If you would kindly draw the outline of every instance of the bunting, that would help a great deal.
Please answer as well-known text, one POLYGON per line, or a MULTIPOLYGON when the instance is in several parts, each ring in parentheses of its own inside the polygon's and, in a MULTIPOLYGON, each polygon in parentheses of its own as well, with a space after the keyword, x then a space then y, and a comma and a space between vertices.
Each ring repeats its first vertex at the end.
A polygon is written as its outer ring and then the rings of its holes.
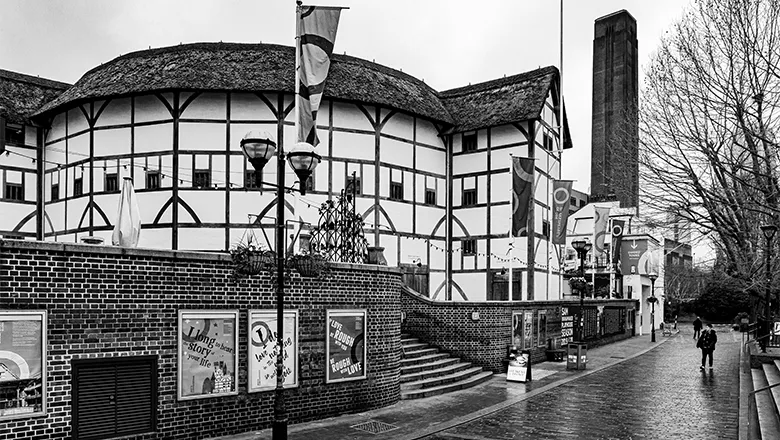
POLYGON ((330 65, 330 61, 335 42, 340 13, 343 8, 339 7, 299 6, 297 25, 298 62, 297 71, 298 90, 296 106, 297 110, 297 142, 307 142, 315 147, 319 142, 316 131, 316 119, 330 65))
POLYGON ((515 237, 521 237, 529 235, 527 230, 530 203, 533 203, 534 170, 535 162, 533 158, 522 158, 512 157, 512 219, 511 234, 515 237))
POLYGON ((566 244, 567 227, 567 223, 570 211, 570 198, 572 186, 572 181, 562 180, 555 180, 553 183, 553 229, 552 244, 566 244))
POLYGON ((621 259, 620 259, 622 240, 624 233, 625 220, 621 220, 613 219, 612 224, 612 232, 611 230, 612 238, 612 263, 615 264, 618 271, 620 270, 620 265, 621 259))
POLYGON ((610 207, 602 207, 594 206, 594 226, 593 255, 594 258, 603 258, 605 255, 605 238, 607 231, 607 225, 609 217, 610 207))

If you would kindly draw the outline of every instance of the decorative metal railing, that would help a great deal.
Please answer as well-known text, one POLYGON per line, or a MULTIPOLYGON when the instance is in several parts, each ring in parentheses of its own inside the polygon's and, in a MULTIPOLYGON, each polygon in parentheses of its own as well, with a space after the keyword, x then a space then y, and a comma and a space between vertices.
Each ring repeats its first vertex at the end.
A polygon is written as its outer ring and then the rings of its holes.
POLYGON ((311 230, 310 249, 311 253, 320 255, 328 261, 351 263, 366 263, 368 243, 364 235, 364 222, 362 216, 355 213, 355 202, 357 194, 357 181, 353 172, 352 179, 348 179, 348 183, 345 189, 341 191, 336 201, 330 200, 323 203, 319 209, 320 217, 318 224, 311 230))

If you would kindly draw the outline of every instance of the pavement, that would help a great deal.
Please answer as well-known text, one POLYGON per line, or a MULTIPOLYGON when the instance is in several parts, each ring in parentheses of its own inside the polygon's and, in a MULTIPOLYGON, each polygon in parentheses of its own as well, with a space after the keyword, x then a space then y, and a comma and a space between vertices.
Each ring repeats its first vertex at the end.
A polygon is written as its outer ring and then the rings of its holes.
MULTIPOLYGON (((527 383, 507 382, 505 374, 497 374, 487 382, 462 391, 422 399, 403 401, 384 408, 288 426, 288 439, 334 440, 379 438, 406 440, 418 439, 609 438, 736 438, 738 425, 739 351, 742 336, 725 326, 717 327, 719 338, 715 370, 699 371, 700 356, 688 325, 682 323, 679 330, 668 337, 656 331, 657 342, 651 342, 650 335, 638 336, 588 350, 585 370, 566 370, 566 362, 545 362, 532 365, 532 381, 527 383), (648 413, 658 419, 659 423, 647 423, 648 413)), ((221 437, 211 440, 250 440, 271 439, 271 429, 221 437)))

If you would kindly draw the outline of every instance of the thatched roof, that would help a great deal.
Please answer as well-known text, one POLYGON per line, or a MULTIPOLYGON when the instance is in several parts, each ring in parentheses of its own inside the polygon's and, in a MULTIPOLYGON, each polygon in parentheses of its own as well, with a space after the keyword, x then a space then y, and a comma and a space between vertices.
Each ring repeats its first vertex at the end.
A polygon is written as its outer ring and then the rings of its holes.
POLYGON ((10 122, 17 123, 25 123, 35 110, 54 99, 71 85, 59 82, 21 74, 0 69, 0 115, 10 122))
MULTIPOLYGON (((553 87, 557 87, 558 68, 549 66, 531 71, 491 81, 445 91, 439 93, 440 98, 454 119, 455 124, 450 131, 461 132, 534 119, 540 115, 547 97, 553 87)), ((571 148, 567 122, 564 114, 565 143, 564 148, 571 148)), ((557 105, 557 95, 554 99, 557 105)))
MULTIPOLYGON (((121 56, 88 72, 70 89, 60 97, 41 108, 38 113, 42 114, 86 100, 156 91, 175 90, 241 91, 248 92, 275 91, 294 93, 294 47, 267 44, 208 43, 196 43, 135 52, 121 56)), ((350 56, 334 55, 324 94, 329 97, 343 100, 377 104, 400 109, 441 122, 450 123, 451 117, 437 97, 436 91, 421 81, 402 72, 350 56)))
MULTIPOLYGON (((41 117, 86 101, 144 93, 177 90, 252 92, 294 92, 294 48, 274 44, 195 43, 129 53, 90 70, 70 89, 38 110, 37 115, 41 117)), ((439 93, 420 80, 400 71, 354 57, 334 54, 324 95, 332 99, 380 105, 408 112, 441 123, 452 132, 464 131, 532 119, 539 117, 544 100, 557 78, 557 68, 549 67, 497 80, 439 93)))

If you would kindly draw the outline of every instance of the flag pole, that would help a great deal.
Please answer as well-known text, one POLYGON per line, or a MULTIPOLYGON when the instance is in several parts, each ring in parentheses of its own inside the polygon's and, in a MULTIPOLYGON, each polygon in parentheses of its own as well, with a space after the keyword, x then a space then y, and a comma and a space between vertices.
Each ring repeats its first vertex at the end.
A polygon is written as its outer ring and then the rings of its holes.
POLYGON ((507 300, 511 302, 513 295, 513 271, 514 249, 514 240, 515 238, 513 232, 513 202, 514 195, 512 182, 514 170, 513 169, 514 165, 513 156, 510 152, 510 183, 509 187, 510 191, 509 202, 510 202, 509 217, 509 274, 508 282, 509 280, 508 296, 507 300))

